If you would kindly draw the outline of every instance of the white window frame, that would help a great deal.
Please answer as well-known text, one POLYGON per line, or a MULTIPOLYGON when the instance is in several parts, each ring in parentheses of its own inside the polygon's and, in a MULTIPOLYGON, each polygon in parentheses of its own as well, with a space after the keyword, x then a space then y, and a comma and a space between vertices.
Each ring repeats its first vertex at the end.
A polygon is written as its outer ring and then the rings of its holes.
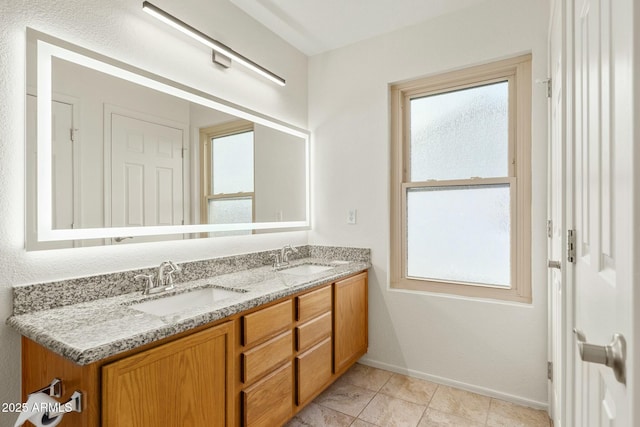
POLYGON ((531 155, 531 54, 396 84, 390 85, 391 117, 391 218, 390 258, 391 288, 450 294, 478 298, 501 299, 531 304, 531 155), (489 184, 509 184, 511 201, 511 283, 509 287, 409 277, 407 273, 406 195, 409 188, 488 185, 489 184), (508 177, 499 177, 440 181, 410 182, 410 103, 412 99, 495 83, 509 81, 509 160, 508 177))

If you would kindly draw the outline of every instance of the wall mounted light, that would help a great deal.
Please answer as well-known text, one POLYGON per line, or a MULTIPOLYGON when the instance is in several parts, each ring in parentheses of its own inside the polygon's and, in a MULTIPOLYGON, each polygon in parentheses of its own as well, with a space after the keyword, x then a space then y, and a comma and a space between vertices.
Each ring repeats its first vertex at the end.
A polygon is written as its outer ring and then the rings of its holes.
POLYGON ((279 85, 285 86, 286 81, 274 73, 245 57, 224 44, 210 37, 168 13, 147 1, 144 1, 142 5, 144 11, 173 27, 196 40, 213 49, 213 61, 228 68, 230 61, 235 61, 279 85))

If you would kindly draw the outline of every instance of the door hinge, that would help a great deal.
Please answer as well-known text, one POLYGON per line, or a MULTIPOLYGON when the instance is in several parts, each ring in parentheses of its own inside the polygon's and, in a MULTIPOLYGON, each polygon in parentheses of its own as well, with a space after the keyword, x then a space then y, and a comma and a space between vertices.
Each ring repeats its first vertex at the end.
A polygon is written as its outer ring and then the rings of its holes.
POLYGON ((547 236, 548 238, 552 238, 553 236, 553 224, 552 220, 547 220, 547 236))
POLYGON ((551 98, 552 96, 552 80, 551 78, 548 78, 544 79, 537 79, 536 82, 538 84, 544 84, 546 85, 547 93, 547 98, 551 98))
POLYGON ((548 380, 553 381, 553 362, 549 361, 547 363, 547 376, 548 380))
POLYGON ((575 230, 568 230, 567 235, 567 260, 571 263, 575 263, 576 253, 576 235, 575 230))
POLYGON ((75 142, 75 135, 76 129, 72 128, 68 129, 70 130, 70 140, 71 142, 75 142))

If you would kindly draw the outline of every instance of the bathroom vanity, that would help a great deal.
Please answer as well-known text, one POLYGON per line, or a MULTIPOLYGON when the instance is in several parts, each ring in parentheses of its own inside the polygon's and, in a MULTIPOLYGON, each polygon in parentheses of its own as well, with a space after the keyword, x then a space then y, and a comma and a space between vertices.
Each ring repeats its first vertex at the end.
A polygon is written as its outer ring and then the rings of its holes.
POLYGON ((326 258, 301 258, 277 272, 270 265, 176 284, 177 293, 144 296, 136 292, 12 316, 8 322, 22 333, 22 381, 24 401, 29 393, 46 385, 54 378, 61 378, 63 385, 61 401, 65 401, 76 390, 83 395, 83 411, 64 415, 61 426, 272 426, 282 425, 331 384, 367 351, 367 261, 337 261, 326 258), (214 289, 234 290, 217 301, 204 301, 201 307, 187 307, 178 299, 167 305, 162 300, 214 289), (65 330, 73 324, 78 325, 75 332, 65 330), (92 325, 79 325, 93 318, 92 325))
MULTIPOLYGON (((43 391, 62 404, 73 396, 72 412, 64 414, 61 426, 197 426, 281 426, 367 352, 367 271, 371 264, 368 249, 303 246, 296 249, 286 246, 280 250, 183 263, 179 268, 167 259, 159 267, 49 283, 14 287, 13 316, 6 322, 22 334, 22 401, 43 391)), ((310 227, 310 132, 132 65, 32 29, 27 29, 27 220, 27 250, 69 248, 303 229, 310 227), (223 158, 226 136, 238 137, 249 155, 223 158), (140 195, 138 203, 128 203, 129 186, 140 195), (237 211, 232 218, 224 216, 231 202, 237 211), (242 178, 234 170, 242 163, 242 178), (131 173, 123 164, 136 164, 131 173), (231 174, 224 165, 234 164, 231 174)))

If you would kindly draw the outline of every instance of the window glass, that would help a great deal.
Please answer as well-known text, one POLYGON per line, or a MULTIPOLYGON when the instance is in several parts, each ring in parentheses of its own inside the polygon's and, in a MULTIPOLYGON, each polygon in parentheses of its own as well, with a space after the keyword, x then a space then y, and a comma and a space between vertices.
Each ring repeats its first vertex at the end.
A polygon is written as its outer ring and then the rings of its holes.
POLYGON ((407 190, 407 277, 493 285, 510 287, 510 190, 508 184, 495 185, 432 187, 411 188, 407 190))
POLYGON ((528 303, 532 302, 531 287, 531 54, 391 85, 391 226, 390 282, 392 288, 418 290, 478 298, 494 298, 528 303))
POLYGON ((254 162, 253 131, 250 131, 222 137, 212 138, 212 186, 213 194, 229 194, 241 192, 254 192, 254 162))
MULTIPOLYGON (((224 224, 247 223, 251 223, 253 216, 253 197, 243 197, 239 198, 209 199, 209 224, 224 224)), ((215 236, 238 235, 251 234, 252 230, 243 230, 239 231, 227 231, 210 233, 210 235, 215 236)))
POLYGON ((410 181, 444 180, 467 179, 474 177, 495 177, 508 176, 508 81, 411 99, 410 104, 410 162, 411 172, 410 181))

